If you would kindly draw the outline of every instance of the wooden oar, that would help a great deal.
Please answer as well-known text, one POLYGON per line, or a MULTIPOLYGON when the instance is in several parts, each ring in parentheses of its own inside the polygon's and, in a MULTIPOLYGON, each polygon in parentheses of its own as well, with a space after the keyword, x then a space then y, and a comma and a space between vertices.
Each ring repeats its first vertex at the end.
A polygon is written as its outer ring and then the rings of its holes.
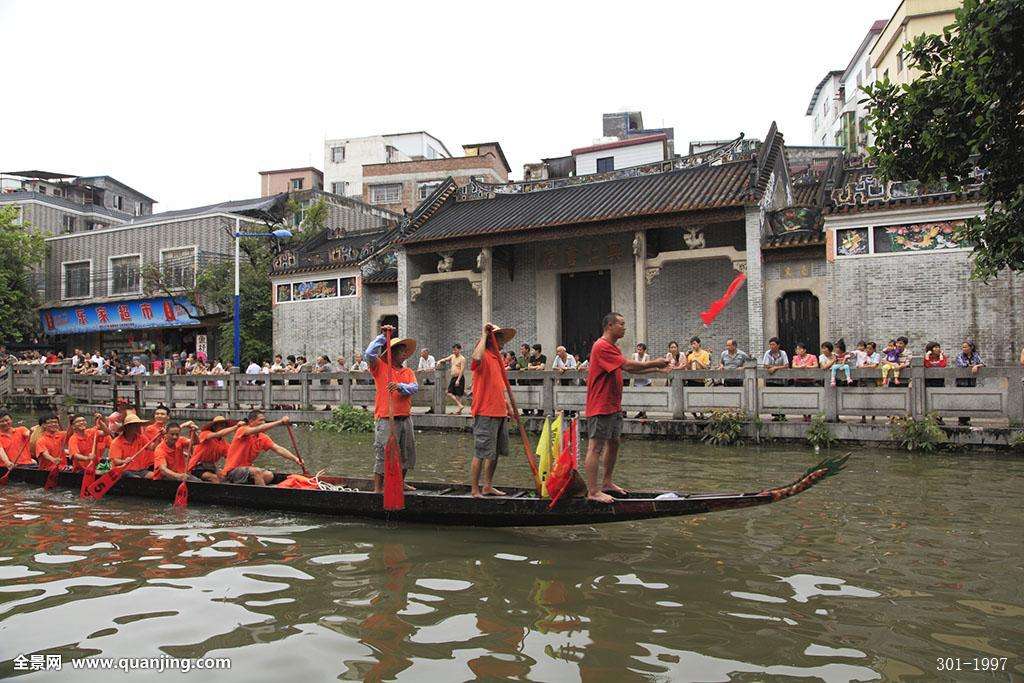
MULTIPOLYGON (((187 507, 188 501, 188 491, 186 482, 189 469, 187 466, 188 462, 187 460, 185 471, 186 479, 181 481, 177 490, 173 503, 173 507, 187 507)), ((192 454, 196 446, 196 427, 190 426, 190 439, 189 460, 191 460, 192 454)))
MULTIPOLYGON (((524 426, 521 419, 519 411, 512 392, 506 369, 504 364, 500 364, 502 377, 518 428, 528 462, 532 471, 538 496, 541 495, 542 486, 535 456, 524 426)), ((490 332, 490 337, 496 351, 499 348, 493 328, 490 332)))
POLYGON ((150 446, 163 436, 164 430, 162 429, 155 435, 134 454, 125 461, 126 462, 119 466, 112 467, 111 470, 95 481, 92 486, 88 489, 89 497, 98 500, 100 499, 119 481, 129 464, 137 457, 148 450, 150 446))
POLYGON ((84 498, 88 497, 88 490, 95 479, 96 455, 96 451, 99 433, 99 429, 94 426, 94 436, 91 451, 90 459, 84 470, 82 482, 80 490, 80 498, 84 498))
POLYGON ((286 427, 296 456, 297 457, 304 476, 310 476, 305 465, 298 446, 296 438, 294 434, 293 426, 290 422, 286 427))
MULTIPOLYGON (((383 504, 384 510, 399 510, 404 508, 404 479, 401 466, 401 454, 397 439, 396 427, 393 411, 393 399, 391 389, 386 387, 388 398, 389 435, 385 447, 385 462, 383 504)), ((385 361, 387 365, 387 385, 393 381, 392 369, 391 330, 385 329, 385 361)))

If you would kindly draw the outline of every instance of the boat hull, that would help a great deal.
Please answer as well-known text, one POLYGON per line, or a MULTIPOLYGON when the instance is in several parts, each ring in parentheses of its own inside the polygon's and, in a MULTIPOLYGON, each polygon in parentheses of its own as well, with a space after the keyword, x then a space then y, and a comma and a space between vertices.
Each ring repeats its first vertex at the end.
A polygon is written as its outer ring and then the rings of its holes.
MULTIPOLYGON (((383 509, 381 495, 365 490, 327 491, 195 482, 188 484, 188 505, 212 505, 371 519, 392 522, 452 526, 512 527, 600 524, 699 514, 756 506, 773 502, 770 491, 742 494, 706 494, 657 499, 658 492, 636 493, 607 505, 580 498, 563 499, 551 510, 548 506, 550 501, 536 498, 532 490, 507 487, 505 497, 472 498, 467 486, 456 484, 413 483, 418 491, 406 493, 404 510, 388 511, 383 509)), ((179 485, 178 481, 123 477, 107 494, 159 500, 170 506, 179 485)), ((16 467, 11 470, 10 481, 43 486, 49 473, 33 468, 16 467)), ((81 472, 59 472, 57 487, 81 490, 81 472)), ((325 481, 352 489, 369 489, 368 480, 326 477, 325 481)))

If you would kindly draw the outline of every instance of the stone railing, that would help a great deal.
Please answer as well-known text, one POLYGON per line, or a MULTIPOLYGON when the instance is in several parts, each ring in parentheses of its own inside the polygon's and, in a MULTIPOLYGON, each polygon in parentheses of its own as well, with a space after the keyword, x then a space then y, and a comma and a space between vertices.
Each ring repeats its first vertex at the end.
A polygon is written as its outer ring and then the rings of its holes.
MULTIPOLYGON (((770 375, 763 367, 750 366, 738 371, 674 371, 669 374, 626 376, 630 381, 623 389, 622 409, 629 413, 646 412, 653 418, 684 419, 695 414, 723 410, 739 412, 748 415, 823 415, 831 422, 843 416, 923 415, 934 412, 940 416, 989 418, 1019 425, 1024 421, 1024 367, 983 367, 977 375, 963 369, 927 369, 917 365, 904 371, 901 379, 910 383, 895 387, 879 387, 879 370, 854 370, 854 385, 829 386, 829 374, 820 370, 785 369, 770 375), (976 386, 957 386, 956 379, 974 379, 976 386), (636 380, 652 379, 652 386, 636 386, 636 380)), ((344 404, 372 407, 375 393, 370 373, 310 373, 259 375, 236 374, 201 376, 188 375, 119 377, 76 375, 59 366, 13 366, 0 381, 10 387, 9 399, 65 395, 89 405, 111 404, 115 395, 151 408, 159 404, 173 408, 204 407, 238 411, 252 408, 309 410, 344 404)), ((521 409, 553 414, 556 410, 583 411, 586 396, 585 373, 542 371, 509 372, 515 399, 521 409)), ((416 372, 421 387, 412 404, 444 413, 448 372, 416 372)), ((471 378, 467 375, 467 392, 471 391, 471 378)))

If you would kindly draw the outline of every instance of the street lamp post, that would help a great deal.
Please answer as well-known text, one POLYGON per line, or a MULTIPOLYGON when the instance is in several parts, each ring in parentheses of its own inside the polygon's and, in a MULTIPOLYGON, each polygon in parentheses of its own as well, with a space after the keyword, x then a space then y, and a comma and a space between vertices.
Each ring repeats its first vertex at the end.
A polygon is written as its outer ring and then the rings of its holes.
POLYGON ((269 232, 241 232, 241 219, 236 217, 234 235, 235 247, 234 292, 233 310, 234 352, 234 367, 241 368, 240 312, 240 237, 260 237, 280 239, 287 239, 292 237, 291 231, 284 229, 280 229, 269 232))

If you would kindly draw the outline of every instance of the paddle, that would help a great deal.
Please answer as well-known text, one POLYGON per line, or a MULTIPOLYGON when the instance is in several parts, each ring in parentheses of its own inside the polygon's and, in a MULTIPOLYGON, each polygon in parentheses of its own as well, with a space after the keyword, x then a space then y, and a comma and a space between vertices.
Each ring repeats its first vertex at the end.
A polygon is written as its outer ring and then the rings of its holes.
MULTIPOLYGON (((184 478, 179 485, 173 503, 173 507, 187 507, 188 503, 188 491, 186 481, 184 478)), ((196 446, 196 427, 190 427, 190 438, 189 461, 191 458, 196 446)), ((186 479, 189 470, 186 462, 186 479)))
MULTIPOLYGON (((404 508, 404 480, 401 467, 401 456, 397 439, 396 428, 393 411, 393 399, 391 389, 387 388, 388 402, 389 435, 385 447, 385 462, 383 504, 384 510, 399 510, 404 508)), ((385 328, 385 361, 387 365, 387 382, 389 386, 392 381, 392 371, 391 328, 385 328)))
POLYGON ((95 479, 95 470, 96 464, 95 462, 97 445, 99 433, 99 429, 94 427, 95 431, 91 451, 90 459, 84 470, 82 482, 80 490, 80 498, 84 498, 88 497, 88 490, 95 479))
MULTIPOLYGON (((534 477, 535 485, 538 496, 541 496, 542 486, 535 456, 524 426, 520 417, 519 411, 512 392, 506 369, 503 364, 500 364, 502 377, 513 413, 519 432, 527 459, 534 477)), ((499 348, 494 330, 492 328, 489 332, 495 351, 499 348)))
POLYGON ((122 465, 113 467, 105 474, 94 482, 88 489, 89 497, 98 500, 100 499, 119 481, 127 467, 134 459, 144 452, 163 435, 163 428, 156 434, 134 454, 125 461, 122 465))
MULTIPOLYGON (((66 464, 66 452, 67 442, 71 431, 70 418, 68 426, 64 432, 61 441, 59 452, 57 456, 58 461, 52 465, 50 469, 44 484, 44 490, 49 490, 55 488, 58 483, 58 476, 60 471, 66 464)), ((58 427, 60 427, 60 418, 58 414, 58 427)))
POLYGON ((286 427, 293 447, 294 452, 298 460, 304 476, 309 476, 309 474, 299 450, 296 438, 294 434, 293 426, 290 422, 286 427))

